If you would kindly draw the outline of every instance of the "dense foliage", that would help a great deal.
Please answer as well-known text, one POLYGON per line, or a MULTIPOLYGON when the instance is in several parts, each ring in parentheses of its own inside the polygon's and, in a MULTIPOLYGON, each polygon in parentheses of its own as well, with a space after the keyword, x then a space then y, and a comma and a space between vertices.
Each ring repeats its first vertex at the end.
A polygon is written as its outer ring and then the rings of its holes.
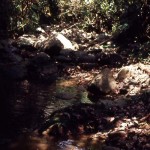
POLYGON ((113 0, 12 0, 10 4, 11 5, 10 22, 10 30, 14 33, 22 31, 21 33, 30 31, 34 31, 35 28, 42 24, 47 24, 49 25, 56 22, 61 23, 67 23, 74 24, 76 23, 78 27, 84 29, 88 31, 95 31, 99 33, 103 31, 110 32, 117 36, 121 43, 127 37, 129 41, 132 40, 143 40, 150 38, 150 24, 149 26, 150 18, 150 3, 146 0, 123 0, 119 1, 113 0))

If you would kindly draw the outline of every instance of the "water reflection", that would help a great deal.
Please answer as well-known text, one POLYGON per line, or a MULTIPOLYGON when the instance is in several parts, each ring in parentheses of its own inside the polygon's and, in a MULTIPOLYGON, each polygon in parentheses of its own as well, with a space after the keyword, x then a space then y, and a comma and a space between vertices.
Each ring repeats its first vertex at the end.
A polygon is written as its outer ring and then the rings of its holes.
POLYGON ((55 140, 52 139, 48 141, 44 138, 41 138, 37 136, 35 136, 28 134, 24 134, 24 135, 19 137, 10 144, 7 148, 10 150, 57 150, 58 148, 55 140))
POLYGON ((101 140, 97 138, 97 139, 92 137, 92 135, 84 135, 76 137, 70 137, 70 139, 63 139, 61 140, 55 139, 51 137, 43 137, 41 138, 38 136, 33 135, 29 134, 24 134, 24 135, 19 137, 12 142, 7 148, 10 150, 92 150, 90 149, 96 150, 100 150, 102 149, 102 145, 101 140))
POLYGON ((76 146, 74 141, 69 141, 65 140, 59 141, 53 139, 41 138, 37 135, 33 135, 33 131, 40 126, 42 122, 44 122, 49 115, 54 111, 61 108, 66 107, 75 103, 79 103, 83 96, 76 88, 75 82, 65 82, 61 80, 49 85, 40 85, 27 82, 29 81, 25 81, 18 83, 7 81, 1 81, 0 90, 0 116, 1 120, 0 127, 0 149, 17 150, 58 150, 62 149, 64 150, 68 150, 71 148, 75 150, 85 150, 76 146), (75 95, 72 99, 62 100, 57 97, 57 92, 63 91, 67 92, 63 88, 68 88, 75 95), (75 87, 75 89, 72 88, 75 87))

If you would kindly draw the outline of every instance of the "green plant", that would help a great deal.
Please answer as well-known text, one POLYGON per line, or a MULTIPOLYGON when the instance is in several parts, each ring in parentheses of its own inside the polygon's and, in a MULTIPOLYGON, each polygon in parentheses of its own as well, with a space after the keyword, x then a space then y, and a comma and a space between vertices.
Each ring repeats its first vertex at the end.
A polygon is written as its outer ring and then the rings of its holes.
POLYGON ((37 27, 39 23, 39 19, 40 15, 42 12, 46 14, 50 13, 47 11, 49 10, 47 0, 16 0, 12 0, 12 4, 10 18, 11 22, 10 23, 10 30, 13 31, 17 32, 20 31, 28 31, 32 30, 37 27))

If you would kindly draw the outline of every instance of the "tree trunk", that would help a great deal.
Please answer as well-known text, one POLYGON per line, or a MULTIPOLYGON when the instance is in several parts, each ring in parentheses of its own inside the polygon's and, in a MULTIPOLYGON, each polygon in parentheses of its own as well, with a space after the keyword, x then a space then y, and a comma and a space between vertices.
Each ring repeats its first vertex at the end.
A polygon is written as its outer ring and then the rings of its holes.
POLYGON ((54 21, 58 21, 59 19, 60 10, 58 4, 58 0, 48 0, 50 10, 51 16, 54 21))
POLYGON ((10 24, 9 19, 9 12, 8 14, 9 10, 9 0, 1 0, 0 5, 0 22, 1 20, 0 27, 0 40, 3 39, 9 38, 8 37, 8 32, 9 22, 10 24))

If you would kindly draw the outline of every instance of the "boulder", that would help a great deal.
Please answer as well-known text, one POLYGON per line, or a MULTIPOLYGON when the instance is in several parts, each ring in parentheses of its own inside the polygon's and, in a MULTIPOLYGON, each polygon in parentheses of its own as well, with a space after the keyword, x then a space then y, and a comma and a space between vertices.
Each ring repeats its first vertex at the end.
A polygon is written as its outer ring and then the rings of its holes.
POLYGON ((111 93, 119 94, 118 93, 119 89, 117 83, 114 78, 113 76, 113 72, 108 68, 104 68, 106 69, 103 69, 101 73, 94 78, 89 85, 87 89, 89 93, 89 98, 95 100, 93 99, 98 98, 102 95, 105 95, 111 93))
POLYGON ((53 62, 51 60, 50 56, 43 52, 40 52, 31 59, 29 60, 28 71, 28 76, 29 80, 36 82, 40 82, 49 83, 53 82, 57 78, 57 74, 58 70, 57 69, 57 65, 53 62))
POLYGON ((22 62, 23 63, 14 64, 16 63, 0 64, 0 66, 1 74, 4 78, 14 80, 23 80, 25 79, 27 75, 27 71, 26 64, 22 62))
POLYGON ((15 47, 12 46, 9 40, 1 40, 0 43, 0 64, 1 76, 6 79, 15 80, 22 80, 26 77, 27 73, 26 62, 23 61, 22 57, 21 57, 18 55, 12 52, 16 51, 15 50, 15 47))
POLYGON ((43 33, 39 34, 41 35, 36 36, 32 35, 28 35, 26 34, 19 37, 16 43, 17 46, 23 49, 25 49, 31 51, 35 50, 37 51, 41 51, 46 53, 51 56, 54 56, 59 55, 60 51, 63 49, 71 49, 73 50, 74 48, 71 42, 63 35, 59 33, 53 33, 50 35, 43 33))

